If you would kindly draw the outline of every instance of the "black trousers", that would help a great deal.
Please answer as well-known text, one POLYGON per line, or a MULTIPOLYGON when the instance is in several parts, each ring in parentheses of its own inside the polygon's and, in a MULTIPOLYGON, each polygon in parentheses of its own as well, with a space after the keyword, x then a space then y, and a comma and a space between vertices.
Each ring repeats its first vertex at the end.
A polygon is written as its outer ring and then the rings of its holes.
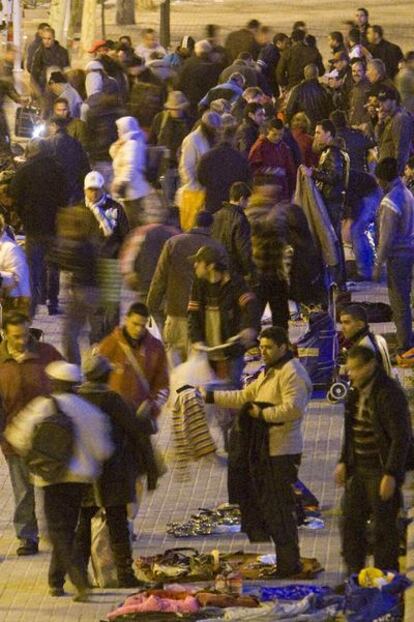
POLYGON ((260 315, 261 317, 268 302, 269 304, 272 316, 272 325, 281 327, 288 331, 289 312, 288 299, 288 285, 286 281, 277 278, 276 276, 272 277, 261 276, 254 290, 258 301, 260 315))
POLYGON ((351 477, 347 480, 345 489, 343 515, 343 538, 342 549, 345 562, 350 572, 358 572, 364 568, 368 549, 367 532, 367 520, 371 518, 373 525, 373 544, 374 566, 380 569, 398 571, 399 567, 398 559, 399 549, 399 532, 397 519, 401 503, 401 493, 398 487, 390 500, 383 502, 379 495, 380 483, 383 475, 382 471, 357 467, 351 477))
POLYGON ((300 558, 297 523, 296 502, 293 486, 297 480, 301 457, 300 454, 269 457, 269 467, 258 479, 256 484, 259 504, 263 517, 266 530, 271 537, 275 544, 278 570, 290 574, 298 570, 300 563, 300 558))
MULTIPOLYGON (((108 525, 111 547, 113 550, 116 558, 119 550, 125 551, 124 556, 131 558, 130 537, 128 526, 127 511, 126 505, 105 507, 106 519, 108 525)), ((75 546, 77 559, 87 568, 90 556, 91 548, 91 521, 99 508, 95 506, 87 506, 81 508, 78 526, 76 532, 76 537, 75 546)))
POLYGON ((66 574, 78 590, 84 589, 87 584, 87 577, 75 560, 74 553, 74 541, 82 500, 86 485, 78 483, 62 483, 50 485, 44 488, 44 507, 48 530, 52 546, 52 554, 49 569, 48 581, 50 587, 59 588, 63 587, 66 574))

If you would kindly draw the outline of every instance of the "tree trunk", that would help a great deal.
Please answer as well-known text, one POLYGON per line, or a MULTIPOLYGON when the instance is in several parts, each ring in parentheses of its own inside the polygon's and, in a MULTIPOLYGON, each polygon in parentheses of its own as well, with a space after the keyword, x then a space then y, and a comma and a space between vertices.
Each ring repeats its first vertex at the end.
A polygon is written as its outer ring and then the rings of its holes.
POLYGON ((81 54, 87 56, 87 51, 91 46, 96 37, 97 15, 96 17, 97 0, 85 0, 83 3, 82 22, 81 37, 81 54))
POLYGON ((135 24, 135 0, 117 0, 116 7, 116 23, 119 25, 130 25, 135 24))
POLYGON ((71 5, 71 15, 69 31, 72 36, 75 33, 80 33, 81 30, 82 18, 83 0, 72 0, 71 5))

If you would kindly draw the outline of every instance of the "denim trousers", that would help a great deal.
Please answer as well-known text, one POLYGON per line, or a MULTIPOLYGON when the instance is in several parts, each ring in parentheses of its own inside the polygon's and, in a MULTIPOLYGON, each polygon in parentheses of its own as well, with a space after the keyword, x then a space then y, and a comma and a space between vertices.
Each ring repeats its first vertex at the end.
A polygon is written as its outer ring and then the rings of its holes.
POLYGON ((27 236, 25 247, 30 274, 32 295, 32 304, 31 313, 33 317, 35 313, 37 305, 47 301, 50 307, 58 307, 59 283, 59 268, 48 259, 53 243, 53 237, 49 236, 27 236))
POLYGON ((351 237, 358 273, 362 277, 368 280, 372 279, 372 272, 375 260, 375 249, 373 241, 370 239, 369 228, 373 225, 378 207, 382 196, 381 191, 377 190, 376 191, 361 199, 359 214, 358 218, 354 220, 351 226, 351 237))
MULTIPOLYGON (((64 280, 68 303, 64 319, 62 339, 63 354, 68 362, 75 364, 80 365, 81 359, 79 339, 88 319, 91 326, 91 334, 92 332, 92 325, 96 329, 94 321, 95 315, 99 307, 99 291, 97 287, 90 286, 72 285, 70 279, 66 282, 64 280)), ((100 341, 99 335, 93 334, 90 338, 90 342, 93 343, 100 341)), ((102 317, 99 321, 103 321, 102 317)))
POLYGON ((390 304, 392 310, 394 323, 396 327, 397 345, 399 353, 403 353, 413 346, 412 329, 411 295, 412 283, 412 274, 414 263, 414 256, 405 255, 390 257, 387 261, 387 281, 390 304))
POLYGON ((35 511, 35 501, 34 488, 30 480, 28 469, 24 461, 20 456, 14 455, 7 455, 6 460, 8 466, 15 504, 13 522, 17 538, 22 539, 26 539, 34 541, 38 541, 38 526, 35 511))
POLYGON ((367 528, 368 519, 373 520, 374 551, 374 567, 384 570, 398 570, 399 540, 399 532, 397 519, 401 503, 401 494, 398 486, 391 500, 382 501, 379 495, 380 484, 383 474, 380 469, 369 469, 357 466, 346 482, 343 509, 342 549, 345 562, 350 572, 358 572, 364 568, 368 551, 367 528))

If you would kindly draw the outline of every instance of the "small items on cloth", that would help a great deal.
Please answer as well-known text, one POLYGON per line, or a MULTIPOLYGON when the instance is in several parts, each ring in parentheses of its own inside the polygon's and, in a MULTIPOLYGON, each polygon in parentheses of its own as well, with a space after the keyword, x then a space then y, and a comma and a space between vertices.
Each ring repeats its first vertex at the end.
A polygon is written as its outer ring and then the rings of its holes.
POLYGON ((239 506, 225 503, 218 506, 212 510, 204 508, 199 508, 199 512, 192 515, 190 519, 181 523, 177 522, 172 522, 167 524, 167 533, 176 538, 199 536, 203 536, 215 534, 229 534, 241 532, 241 516, 239 506))

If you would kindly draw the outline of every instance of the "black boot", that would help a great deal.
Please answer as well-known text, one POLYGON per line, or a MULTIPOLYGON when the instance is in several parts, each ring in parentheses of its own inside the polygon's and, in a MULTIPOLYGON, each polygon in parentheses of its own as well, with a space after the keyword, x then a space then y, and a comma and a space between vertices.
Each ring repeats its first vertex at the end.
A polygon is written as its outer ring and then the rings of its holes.
POLYGON ((145 583, 137 579, 133 570, 132 565, 133 562, 130 542, 125 543, 111 544, 118 580, 118 588, 140 587, 145 583))

